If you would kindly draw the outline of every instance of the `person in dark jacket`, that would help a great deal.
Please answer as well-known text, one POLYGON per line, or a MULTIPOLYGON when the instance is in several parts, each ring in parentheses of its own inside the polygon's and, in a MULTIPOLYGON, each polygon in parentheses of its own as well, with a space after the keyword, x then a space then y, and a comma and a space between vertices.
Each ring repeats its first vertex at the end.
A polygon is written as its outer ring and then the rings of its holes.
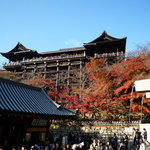
POLYGON ((140 133, 139 129, 137 129, 135 134, 136 140, 136 144, 139 145, 140 144, 141 132, 140 133))
POLYGON ((113 150, 118 150, 118 143, 117 140, 118 142, 118 138, 115 132, 111 139, 111 142, 113 150))

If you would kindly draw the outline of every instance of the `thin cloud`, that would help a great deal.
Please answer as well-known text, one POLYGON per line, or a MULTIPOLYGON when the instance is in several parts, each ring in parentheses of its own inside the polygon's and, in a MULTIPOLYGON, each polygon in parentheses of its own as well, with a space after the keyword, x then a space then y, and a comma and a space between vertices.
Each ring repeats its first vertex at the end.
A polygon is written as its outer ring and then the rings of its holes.
POLYGON ((65 45, 70 46, 75 46, 76 47, 81 45, 81 43, 79 41, 75 40, 71 39, 73 40, 68 40, 64 42, 65 45))

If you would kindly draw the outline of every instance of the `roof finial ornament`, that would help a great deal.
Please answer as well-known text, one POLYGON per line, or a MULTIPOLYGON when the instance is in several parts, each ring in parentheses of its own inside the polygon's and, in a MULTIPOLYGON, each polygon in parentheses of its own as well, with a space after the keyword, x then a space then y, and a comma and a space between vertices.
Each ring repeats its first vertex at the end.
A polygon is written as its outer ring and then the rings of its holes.
POLYGON ((21 43, 19 41, 17 45, 21 45, 21 43))
POLYGON ((104 29, 103 34, 107 34, 106 29, 105 31, 104 29))

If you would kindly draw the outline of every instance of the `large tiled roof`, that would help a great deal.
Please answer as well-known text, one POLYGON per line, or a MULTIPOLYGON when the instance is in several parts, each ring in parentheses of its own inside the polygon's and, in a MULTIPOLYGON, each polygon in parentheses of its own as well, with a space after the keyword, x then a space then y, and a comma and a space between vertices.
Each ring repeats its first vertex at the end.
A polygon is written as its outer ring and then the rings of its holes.
POLYGON ((32 86, 17 82, 1 78, 0 79, 0 112, 12 112, 32 114, 46 115, 53 116, 75 116, 75 113, 72 111, 61 106, 57 104, 51 99, 47 95, 42 88, 40 88, 32 86))
POLYGON ((55 51, 51 51, 40 53, 41 54, 49 54, 58 53, 71 52, 81 51, 86 50, 85 47, 76 47, 74 48, 70 48, 60 49, 55 51))
POLYGON ((109 35, 108 35, 106 31, 104 31, 99 37, 88 43, 84 43, 84 46, 88 45, 92 45, 93 43, 93 45, 97 43, 101 43, 112 42, 123 40, 124 41, 125 40, 126 42, 126 37, 124 38, 116 38, 109 35))

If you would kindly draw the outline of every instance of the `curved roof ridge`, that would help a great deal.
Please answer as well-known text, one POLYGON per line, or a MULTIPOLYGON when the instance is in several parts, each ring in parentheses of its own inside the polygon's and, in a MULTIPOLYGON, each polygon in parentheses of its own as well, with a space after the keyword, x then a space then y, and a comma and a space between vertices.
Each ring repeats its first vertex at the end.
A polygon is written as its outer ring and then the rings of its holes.
POLYGON ((100 36, 90 42, 86 43, 84 43, 85 45, 88 44, 100 42, 104 41, 108 41, 119 40, 126 39, 126 37, 122 38, 118 38, 111 36, 104 30, 100 36))
POLYGON ((28 51, 30 49, 27 49, 24 45, 19 42, 18 42, 16 46, 11 50, 7 53, 13 52, 17 52, 18 50, 23 51, 28 51))
POLYGON ((59 51, 70 50, 82 49, 86 49, 82 46, 80 47, 78 47, 66 48, 59 49, 59 51))
POLYGON ((59 108, 61 107, 62 106, 58 104, 49 97, 46 93, 43 88, 41 88, 43 93, 44 93, 47 98, 58 108, 59 108))
POLYGON ((42 90, 42 88, 34 86, 29 85, 24 83, 12 80, 4 78, 1 78, 0 76, 0 81, 12 84, 23 87, 35 90, 40 91, 42 90))
POLYGON ((52 100, 44 91, 42 88, 32 86, 21 83, 7 79, 0 78, 0 111, 5 112, 15 112, 33 115, 35 114, 38 115, 60 116, 70 116, 74 117, 77 115, 72 111, 71 111, 68 109, 59 105, 52 100))

